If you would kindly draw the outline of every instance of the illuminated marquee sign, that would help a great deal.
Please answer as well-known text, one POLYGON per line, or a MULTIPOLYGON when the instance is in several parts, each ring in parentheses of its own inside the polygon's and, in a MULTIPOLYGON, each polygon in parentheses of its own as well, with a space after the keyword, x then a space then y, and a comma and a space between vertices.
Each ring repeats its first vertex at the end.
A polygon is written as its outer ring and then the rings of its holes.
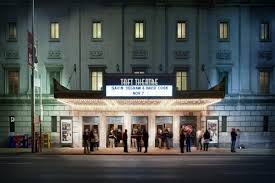
POLYGON ((117 75, 113 76, 106 76, 105 81, 106 85, 105 90, 107 98, 108 97, 172 97, 173 95, 173 87, 174 77, 173 80, 170 76, 152 75, 117 75))

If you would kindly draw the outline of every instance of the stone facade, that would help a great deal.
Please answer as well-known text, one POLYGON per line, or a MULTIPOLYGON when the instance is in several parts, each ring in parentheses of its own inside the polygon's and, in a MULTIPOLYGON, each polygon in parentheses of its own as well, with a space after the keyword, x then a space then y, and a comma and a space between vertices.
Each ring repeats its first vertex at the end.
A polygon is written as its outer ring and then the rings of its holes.
MULTIPOLYGON (((35 5, 35 40, 37 49, 38 67, 36 77, 41 77, 43 112, 42 131, 51 133, 52 144, 60 147, 60 119, 70 116, 73 120, 73 146, 77 147, 82 145, 83 116, 101 116, 100 147, 106 147, 106 116, 115 115, 119 113, 105 112, 95 113, 91 111, 74 110, 71 106, 57 101, 50 92, 50 80, 49 71, 60 71, 60 83, 69 89, 80 90, 90 90, 90 68, 94 66, 104 66, 107 73, 131 73, 134 66, 141 66, 147 69, 147 73, 171 73, 178 68, 183 68, 188 71, 188 90, 205 90, 220 82, 219 73, 228 72, 228 80, 227 84, 228 92, 221 102, 209 106, 204 110, 173 111, 161 112, 132 111, 127 115, 123 110, 119 114, 124 116, 124 128, 130 128, 130 117, 134 115, 148 116, 148 127, 150 135, 149 145, 154 147, 155 125, 155 116, 173 116, 174 145, 177 146, 179 136, 180 116, 197 116, 197 127, 205 130, 208 117, 217 117, 219 121, 219 146, 228 146, 230 142, 230 128, 237 128, 241 130, 241 142, 248 147, 275 147, 275 74, 274 70, 275 60, 273 55, 275 47, 273 35, 270 40, 264 42, 259 40, 260 22, 269 22, 271 34, 275 33, 275 5, 272 0, 263 2, 259 0, 252 3, 240 1, 217 1, 210 3, 194 2, 190 0, 180 1, 149 1, 143 0, 131 1, 105 1, 101 3, 90 1, 78 1, 62 0, 54 3, 41 0, 35 5), (133 21, 143 19, 145 23, 145 41, 135 41, 133 37, 133 21), (103 40, 94 42, 91 37, 91 24, 93 20, 102 21, 103 25, 103 40), (269 71, 269 93, 264 95, 260 94, 259 71, 269 71), (218 40, 218 21, 229 21, 229 40, 224 42, 218 40), (187 21, 187 39, 183 41, 176 41, 176 23, 180 20, 187 21), (50 22, 60 22, 60 41, 49 40, 50 22), (57 116, 57 132, 52 132, 52 116, 57 116), (226 130, 224 131, 222 120, 222 116, 226 116, 226 130), (203 64, 205 67, 204 72, 200 71, 203 64), (268 120, 266 128, 264 118, 268 120)), ((0 33, 0 147, 7 146, 7 139, 9 135, 9 116, 15 116, 15 134, 31 134, 30 79, 30 70, 27 64, 27 35, 26 30, 31 30, 31 5, 29 1, 12 0, 8 2, 0 0, 0 27, 4 27, 0 33), (7 92, 7 70, 19 70, 19 96, 9 96, 7 92), (7 41, 6 27, 8 22, 17 22, 17 40, 7 41)), ((37 115, 41 114, 39 105, 37 105, 37 115)), ((35 129, 39 131, 38 124, 35 129)))

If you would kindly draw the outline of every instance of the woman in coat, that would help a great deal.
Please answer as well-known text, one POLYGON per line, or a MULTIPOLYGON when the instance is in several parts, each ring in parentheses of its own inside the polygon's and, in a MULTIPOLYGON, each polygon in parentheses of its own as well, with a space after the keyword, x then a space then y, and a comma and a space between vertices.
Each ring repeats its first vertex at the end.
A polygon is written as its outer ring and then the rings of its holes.
POLYGON ((204 138, 204 151, 208 151, 208 147, 210 140, 210 134, 208 130, 206 130, 203 136, 204 138))
POLYGON ((181 153, 184 153, 184 145, 185 137, 184 130, 181 130, 180 137, 180 145, 181 153))
POLYGON ((145 128, 143 131, 143 140, 145 149, 144 153, 147 153, 148 143, 149 136, 147 131, 146 130, 145 128))

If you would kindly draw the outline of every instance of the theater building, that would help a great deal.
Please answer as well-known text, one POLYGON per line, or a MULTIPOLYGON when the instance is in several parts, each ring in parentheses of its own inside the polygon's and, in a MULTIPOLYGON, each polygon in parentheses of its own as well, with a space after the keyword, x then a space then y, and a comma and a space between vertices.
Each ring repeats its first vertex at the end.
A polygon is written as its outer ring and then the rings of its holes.
MULTIPOLYGON (((232 128, 241 129, 241 143, 248 147, 264 147, 269 148, 275 146, 275 85, 274 58, 275 4, 272 0, 263 1, 259 0, 250 1, 244 0, 233 1, 149 0, 112 0, 95 1, 75 0, 48 1, 40 0, 35 5, 34 32, 37 62, 35 76, 36 98, 36 132, 50 133, 52 145, 58 147, 68 146, 81 148, 83 131, 96 129, 99 135, 99 145, 104 148, 109 146, 108 134, 112 128, 119 134, 127 128, 129 138, 134 129, 146 129, 149 133, 149 147, 159 146, 156 137, 158 129, 169 129, 173 134, 172 143, 175 148, 179 145, 179 135, 181 128, 190 127, 195 135, 196 130, 211 130, 212 146, 227 147, 230 143, 230 132, 232 128)), ((31 134, 31 92, 30 68, 28 64, 28 33, 31 29, 31 0, 22 1, 16 0, 6 1, 0 0, 0 74, 0 147, 8 146, 8 136, 31 134)))

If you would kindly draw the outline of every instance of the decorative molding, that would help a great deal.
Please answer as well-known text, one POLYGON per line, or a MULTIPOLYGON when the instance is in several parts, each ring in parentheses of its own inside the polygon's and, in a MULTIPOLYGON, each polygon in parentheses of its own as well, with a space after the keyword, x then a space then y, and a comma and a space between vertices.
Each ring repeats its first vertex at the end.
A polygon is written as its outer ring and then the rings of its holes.
POLYGON ((272 50, 267 50, 269 51, 265 50, 262 50, 258 51, 259 58, 263 60, 268 61, 272 60, 272 50))
POLYGON ((62 54, 60 50, 49 50, 48 54, 48 58, 51 59, 62 59, 62 54))
POLYGON ((231 50, 217 50, 216 55, 216 59, 225 60, 230 60, 231 58, 231 50))
POLYGON ((178 59, 189 59, 190 57, 190 51, 179 50, 175 50, 174 53, 175 58, 178 59))
POLYGON ((104 51, 102 50, 91 50, 93 51, 89 51, 89 58, 92 59, 103 59, 104 57, 104 51))
POLYGON ((5 53, 5 58, 8 59, 18 59, 19 57, 19 51, 14 49, 8 49, 10 50, 6 50, 5 53))
POLYGON ((148 57, 148 50, 144 49, 134 49, 132 52, 132 58, 135 59, 147 59, 148 57))

